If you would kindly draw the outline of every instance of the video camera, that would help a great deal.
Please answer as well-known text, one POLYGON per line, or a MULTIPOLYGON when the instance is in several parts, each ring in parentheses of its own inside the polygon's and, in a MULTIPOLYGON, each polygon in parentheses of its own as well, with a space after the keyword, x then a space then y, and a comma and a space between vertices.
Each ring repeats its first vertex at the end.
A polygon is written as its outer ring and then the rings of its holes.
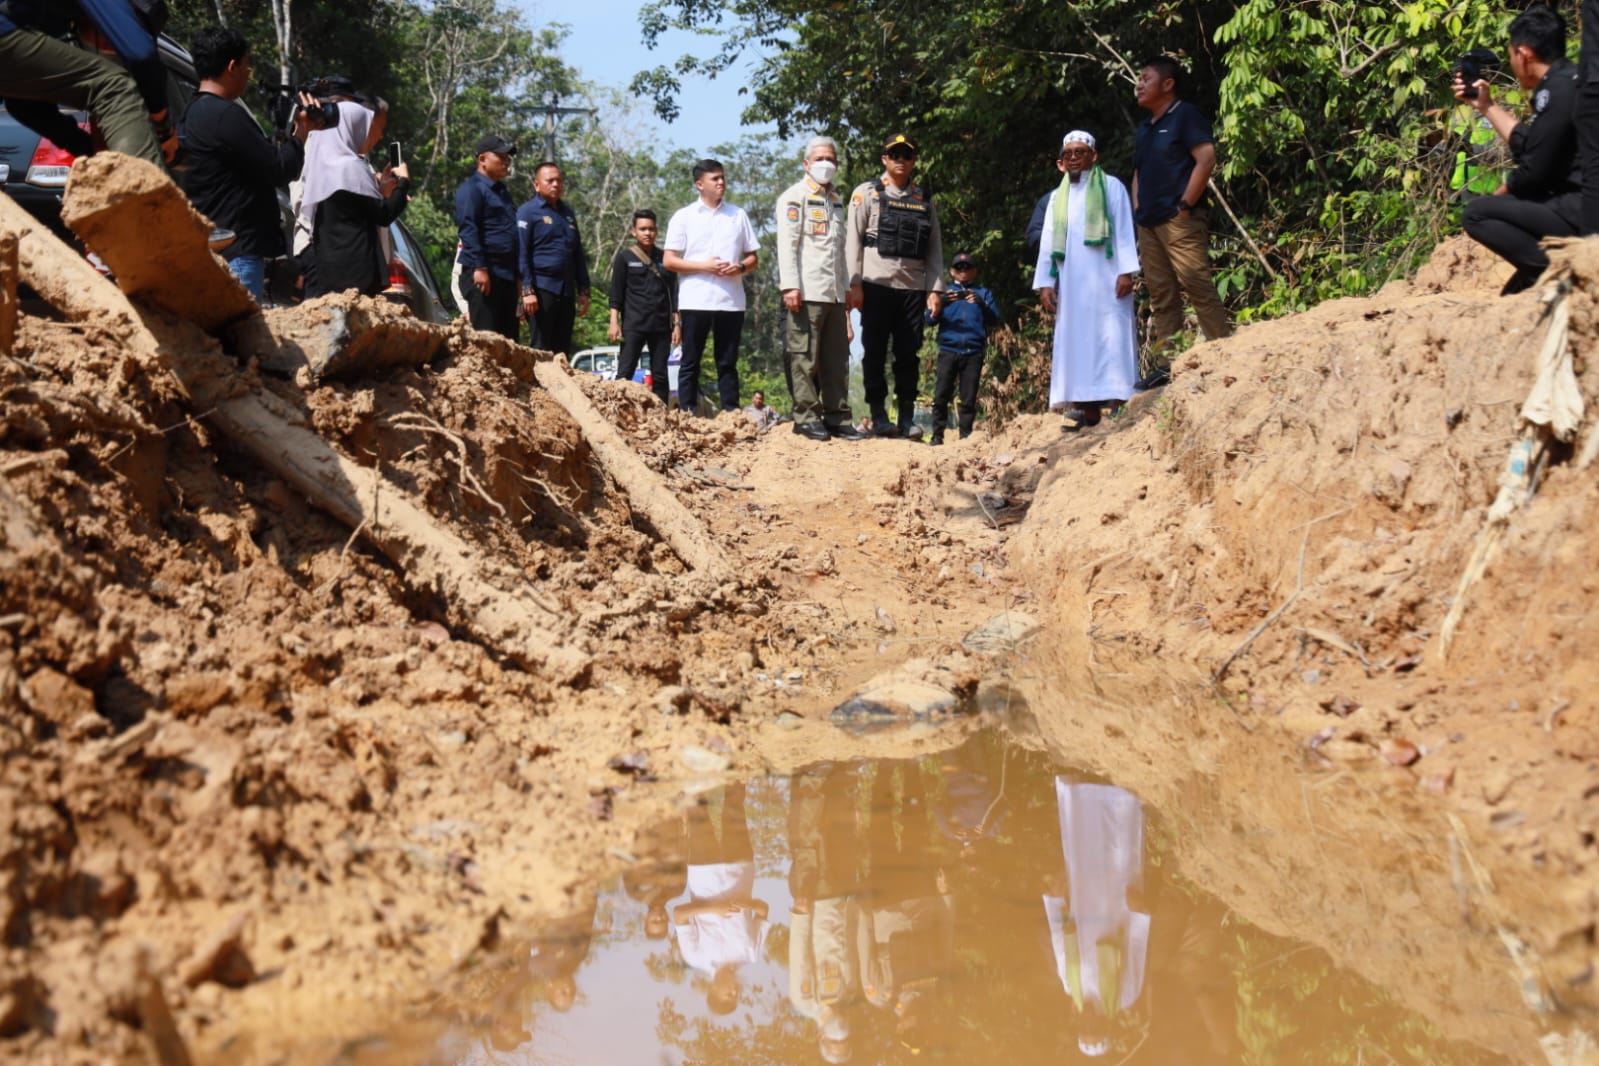
POLYGON ((1474 84, 1479 80, 1491 80, 1500 70, 1500 58, 1494 51, 1484 48, 1476 48, 1466 53, 1459 59, 1456 69, 1464 85, 1463 96, 1474 100, 1479 94, 1474 84))
POLYGON ((271 84, 261 86, 262 91, 271 95, 270 112, 276 128, 280 133, 288 129, 297 113, 303 107, 298 100, 301 93, 308 94, 318 99, 318 107, 313 110, 313 123, 320 119, 320 128, 334 129, 338 123, 338 106, 336 101, 324 99, 331 96, 344 97, 364 102, 364 96, 356 90, 353 82, 345 76, 330 75, 302 85, 271 84))

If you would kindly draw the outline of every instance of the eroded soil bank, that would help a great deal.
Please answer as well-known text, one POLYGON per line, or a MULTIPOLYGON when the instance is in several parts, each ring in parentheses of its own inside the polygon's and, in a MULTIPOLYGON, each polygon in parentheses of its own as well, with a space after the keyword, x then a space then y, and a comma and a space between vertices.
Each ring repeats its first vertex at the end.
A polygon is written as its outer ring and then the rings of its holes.
MULTIPOLYGON (((586 879, 618 868, 640 828, 675 808, 684 781, 870 751, 822 722, 829 709, 881 674, 968 695, 1007 659, 961 647, 963 635, 1006 610, 1033 614, 1047 632, 1010 672, 1048 745, 1175 812, 1183 875, 1267 931, 1306 940, 1472 1043, 1526 1061, 1540 1039, 1574 1048, 1591 1029, 1599 723, 1595 718, 1595 489, 1591 468, 1551 461, 1467 598, 1447 659, 1437 641, 1496 488, 1543 331, 1535 295, 1505 300, 1448 245, 1423 278, 1193 349, 1173 386, 1081 439, 1041 416, 937 450, 899 441, 815 444, 781 430, 762 438, 736 417, 683 421, 631 386, 582 381, 583 390, 702 521, 739 576, 736 584, 706 588, 637 516, 564 411, 464 332, 430 365, 309 387, 250 372, 242 386, 276 394, 345 453, 418 498, 465 541, 522 573, 593 658, 588 675, 568 685, 501 661, 449 622, 440 600, 223 439, 160 375, 132 362, 115 330, 25 317, 15 355, 0 358, 0 932, 0 1056, 16 1061, 159 1060, 161 1039, 177 1036, 200 1061, 332 1061, 353 1037, 388 1031, 586 879)), ((1570 304, 1578 378, 1588 399, 1599 270, 1578 255, 1570 304)))

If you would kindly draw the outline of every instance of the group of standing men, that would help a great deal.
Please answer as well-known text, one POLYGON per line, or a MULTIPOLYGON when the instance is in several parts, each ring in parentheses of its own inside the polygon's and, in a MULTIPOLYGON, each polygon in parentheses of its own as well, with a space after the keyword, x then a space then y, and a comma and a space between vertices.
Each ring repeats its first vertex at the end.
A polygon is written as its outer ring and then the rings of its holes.
POLYGON ((530 324, 531 344, 554 351, 569 352, 576 314, 587 312, 590 282, 586 257, 572 207, 564 202, 565 180, 559 165, 546 160, 534 169, 534 196, 517 208, 505 184, 514 164, 517 148, 499 136, 482 137, 475 146, 476 169, 456 191, 456 208, 460 246, 458 258, 463 273, 471 280, 462 282, 472 326, 517 340, 519 318, 525 316, 530 324))
POLYGON ((1056 311, 1050 406, 1066 413, 1068 432, 1095 426, 1107 408, 1113 413, 1135 392, 1157 387, 1169 381, 1168 347, 1182 329, 1184 296, 1191 303, 1207 340, 1230 336, 1232 328, 1211 276, 1206 205, 1208 181, 1217 160, 1210 125, 1203 112, 1178 96, 1180 66, 1169 56, 1146 60, 1135 85, 1135 100, 1150 115, 1136 129, 1132 191, 1099 167, 1095 137, 1078 129, 1065 135, 1056 165, 1063 177, 1058 188, 1040 199, 1029 227, 1029 243, 1036 251, 1034 286, 1046 308, 1056 311), (1132 296, 1141 272, 1148 292, 1153 321, 1150 369, 1137 381, 1137 333, 1132 296))
MULTIPOLYGON (((959 381, 962 435, 969 434, 983 339, 998 311, 971 282, 976 264, 960 255, 954 269, 960 301, 949 301, 937 207, 928 188, 914 180, 919 149, 901 133, 882 145, 882 174, 855 187, 846 204, 837 188, 838 146, 831 137, 815 136, 805 145, 802 177, 777 197, 775 250, 784 314, 783 343, 796 433, 813 440, 921 436, 913 422, 924 329, 972 303, 976 350, 941 352, 937 400, 944 414, 959 381), (856 427, 848 401, 849 313, 859 309, 869 430, 856 427)), ((1093 136, 1074 130, 1062 145, 1060 187, 1040 200, 1028 237, 1038 250, 1035 289, 1057 316, 1052 408, 1073 407, 1081 426, 1097 423, 1099 408, 1165 382, 1164 366, 1135 382, 1137 337, 1130 298, 1141 266, 1151 296, 1158 354, 1182 328, 1182 299, 1186 294, 1208 339, 1232 332, 1210 276, 1204 202, 1215 154, 1208 120, 1177 94, 1178 65, 1167 56, 1147 62, 1135 95, 1151 116, 1138 129, 1132 192, 1098 168, 1093 136)), ((737 359, 746 305, 742 277, 757 268, 758 244, 746 213, 727 202, 723 165, 707 158, 693 167, 698 200, 673 214, 662 243, 653 211, 634 212, 631 243, 612 260, 610 337, 622 342, 617 376, 629 380, 648 348, 656 394, 668 401, 668 353, 678 340, 684 346, 677 401, 687 411, 699 406, 699 367, 707 341, 712 344, 720 409, 739 410, 737 359)), ((456 204, 472 325, 516 338, 519 310, 532 323, 532 344, 555 351, 570 351, 574 315, 587 311, 588 270, 558 164, 544 161, 535 171, 536 196, 516 210, 504 185, 517 149, 492 135, 477 143, 478 169, 458 190, 456 204)), ((965 328, 946 331, 972 341, 965 328)))

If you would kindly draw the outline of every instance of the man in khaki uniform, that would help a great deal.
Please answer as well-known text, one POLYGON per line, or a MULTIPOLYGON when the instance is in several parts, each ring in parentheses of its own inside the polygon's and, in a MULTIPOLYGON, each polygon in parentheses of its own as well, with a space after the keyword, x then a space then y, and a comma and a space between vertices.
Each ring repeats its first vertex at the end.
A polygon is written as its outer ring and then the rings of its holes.
POLYGON ((785 312, 784 333, 786 367, 793 404, 794 432, 820 442, 836 437, 853 440, 866 436, 853 427, 847 396, 849 346, 846 332, 848 276, 845 265, 845 211, 832 183, 837 171, 837 146, 831 137, 816 136, 807 143, 803 160, 807 175, 778 196, 776 211, 779 280, 785 312))
POLYGON ((901 133, 885 143, 882 158, 885 174, 856 188, 850 200, 846 255, 850 279, 849 306, 861 308, 864 386, 876 436, 921 436, 912 423, 919 375, 919 356, 925 321, 939 318, 945 284, 940 229, 930 192, 911 181, 917 157, 917 146, 901 133), (891 339, 893 343, 897 425, 887 417, 886 357, 891 339))

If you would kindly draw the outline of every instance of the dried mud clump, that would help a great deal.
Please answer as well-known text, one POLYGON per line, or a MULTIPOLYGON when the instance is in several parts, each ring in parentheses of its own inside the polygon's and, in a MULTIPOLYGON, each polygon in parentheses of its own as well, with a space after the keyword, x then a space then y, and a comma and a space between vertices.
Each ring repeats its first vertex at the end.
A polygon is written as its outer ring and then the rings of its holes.
MULTIPOLYGON (((213 429, 170 379, 126 355, 116 332, 24 316, 15 354, 0 357, 0 929, 8 959, 0 985, 0 1032, 6 1056, 72 1048, 115 1056, 141 1053, 143 1036, 176 1018, 192 1040, 216 1007, 207 986, 248 989, 266 972, 306 973, 308 945, 331 952, 393 949, 403 940, 436 965, 473 947, 509 895, 490 896, 466 870, 472 832, 394 843, 403 827, 456 818, 467 795, 480 814, 528 793, 537 762, 555 752, 538 719, 555 695, 548 679, 510 667, 448 627, 433 597, 213 429), (364 914, 352 883, 397 877, 440 906, 428 920, 364 914)), ((458 334, 436 361, 310 386, 246 370, 243 381, 276 394, 335 446, 373 471, 372 492, 397 485, 465 538, 528 577, 551 608, 579 620, 609 671, 675 684, 684 656, 664 634, 653 651, 636 646, 647 630, 689 632, 704 605, 745 599, 735 590, 683 589, 681 562, 643 528, 593 459, 580 426, 541 390, 458 334)), ((668 419, 625 389, 590 389, 613 414, 644 407, 630 432, 662 471, 741 438, 736 419, 701 427, 668 419)))

